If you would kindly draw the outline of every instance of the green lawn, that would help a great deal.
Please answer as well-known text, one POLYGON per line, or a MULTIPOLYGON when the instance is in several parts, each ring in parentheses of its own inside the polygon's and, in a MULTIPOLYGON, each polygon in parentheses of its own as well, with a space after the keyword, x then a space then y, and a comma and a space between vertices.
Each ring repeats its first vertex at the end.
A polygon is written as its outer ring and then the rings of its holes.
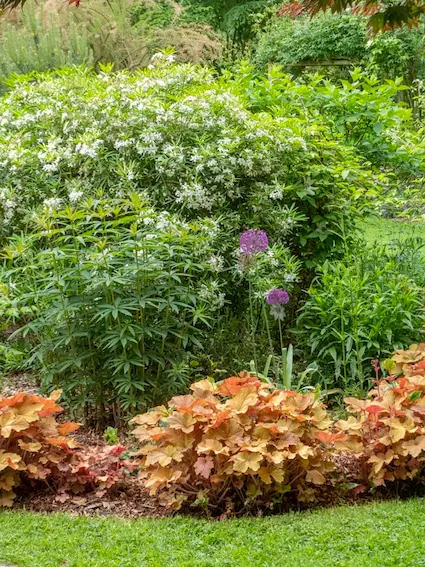
POLYGON ((404 240, 411 237, 420 237, 425 239, 425 222, 396 221, 389 219, 385 219, 377 217, 371 217, 364 222, 363 221, 359 227, 365 238, 371 245, 376 242, 380 244, 386 244, 394 240, 404 240))
POLYGON ((244 519, 218 522, 179 518, 160 520, 147 519, 131 521, 114 519, 78 518, 61 515, 48 516, 17 512, 0 512, 0 562, 13 563, 21 567, 251 567, 425 567, 425 500, 415 499, 410 501, 378 503, 362 506, 348 506, 309 513, 296 513, 261 519, 244 519))

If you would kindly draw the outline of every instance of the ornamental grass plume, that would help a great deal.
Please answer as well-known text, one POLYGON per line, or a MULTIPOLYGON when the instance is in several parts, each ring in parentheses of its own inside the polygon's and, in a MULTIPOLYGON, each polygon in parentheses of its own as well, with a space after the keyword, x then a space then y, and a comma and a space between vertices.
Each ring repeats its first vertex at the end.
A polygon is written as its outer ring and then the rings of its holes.
POLYGON ((247 256, 263 252, 267 249, 268 245, 268 238, 267 234, 264 230, 260 229, 250 229, 244 232, 243 232, 240 238, 240 249, 243 254, 247 256))

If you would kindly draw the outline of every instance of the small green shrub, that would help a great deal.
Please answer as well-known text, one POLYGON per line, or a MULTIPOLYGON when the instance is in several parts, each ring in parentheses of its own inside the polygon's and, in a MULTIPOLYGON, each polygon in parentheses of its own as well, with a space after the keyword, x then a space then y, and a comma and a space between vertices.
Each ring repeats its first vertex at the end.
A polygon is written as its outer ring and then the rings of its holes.
MULTIPOLYGON (((294 80, 277 67, 271 67, 267 76, 256 73, 252 66, 243 65, 233 79, 241 91, 248 97, 250 108, 257 112, 266 111, 275 115, 294 116, 315 124, 323 123, 333 135, 355 150, 356 155, 368 161, 376 191, 375 208, 389 216, 403 215, 408 216, 419 216, 423 210, 423 192, 425 161, 425 146, 421 124, 415 125, 413 110, 397 99, 407 94, 411 98, 412 94, 400 79, 381 81, 374 75, 368 75, 357 68, 350 73, 349 80, 330 81, 316 75, 294 80)), ((421 100, 419 96, 417 112, 420 113, 421 100)))
POLYGON ((386 358, 396 349, 406 347, 423 334, 425 315, 423 289, 415 283, 415 279, 423 280, 423 273, 414 275, 414 269, 406 269, 406 261, 403 266, 402 251, 392 254, 382 249, 374 252, 359 253, 359 257, 350 256, 346 260, 334 263, 325 263, 316 282, 310 287, 307 300, 302 309, 297 324, 300 342, 309 351, 308 358, 317 363, 324 387, 338 387, 345 391, 352 389, 365 392, 372 373, 371 360, 386 358))
POLYGON ((143 2, 133 3, 130 8, 131 20, 131 24, 139 26, 143 28, 156 27, 167 27, 172 23, 176 15, 172 3, 167 0, 157 0, 154 2, 143 2))
POLYGON ((365 156, 373 165, 385 163, 389 164, 406 161, 409 168, 416 157, 417 149, 412 142, 419 143, 412 135, 412 111, 396 102, 396 97, 408 88, 399 79, 382 82, 374 75, 369 75, 358 68, 351 71, 348 80, 330 81, 319 75, 313 75, 304 80, 294 80, 277 66, 270 68, 268 75, 258 74, 251 65, 243 65, 234 79, 236 83, 248 97, 251 108, 257 111, 268 111, 278 115, 293 116, 325 124, 334 135, 342 139, 344 143, 354 147, 359 154, 365 156), (410 137, 402 145, 400 138, 407 133, 410 137), (404 148, 408 148, 412 154, 411 159, 404 148))
POLYGON ((270 63, 280 64, 295 74, 319 68, 321 73, 331 78, 348 78, 348 73, 353 65, 361 66, 366 72, 376 74, 381 80, 401 78, 408 84, 424 76, 425 68, 423 61, 423 54, 425 47, 423 23, 415 29, 405 29, 388 30, 382 33, 374 34, 369 33, 366 16, 352 14, 335 14, 329 13, 318 14, 315 18, 303 17, 292 19, 288 17, 273 17, 265 30, 259 33, 258 40, 253 46, 253 63, 264 70, 270 63), (335 64, 328 66, 320 66, 322 62, 335 64))
POLYGON ((304 18, 291 19, 287 17, 280 17, 275 19, 264 33, 260 35, 258 43, 254 48, 253 62, 263 68, 272 63, 284 65, 296 71, 290 64, 310 63, 341 59, 349 60, 348 67, 352 64, 360 63, 365 51, 367 29, 366 20, 362 17, 349 14, 339 15, 327 13, 317 15, 314 19, 304 18))
POLYGON ((43 214, 34 219, 35 231, 29 236, 27 248, 9 272, 10 279, 30 278, 33 286, 25 296, 37 304, 37 314, 24 328, 24 332, 37 340, 31 363, 39 362, 43 387, 49 390, 58 386, 63 390, 64 401, 79 417, 84 409, 85 419, 102 427, 107 418, 119 422, 124 413, 148 406, 184 389, 188 379, 188 367, 194 349, 200 349, 214 312, 224 301, 209 264, 212 253, 210 233, 213 228, 209 222, 182 223, 166 212, 160 213, 147 206, 138 195, 127 199, 91 199, 78 205, 57 211, 46 207, 43 214))

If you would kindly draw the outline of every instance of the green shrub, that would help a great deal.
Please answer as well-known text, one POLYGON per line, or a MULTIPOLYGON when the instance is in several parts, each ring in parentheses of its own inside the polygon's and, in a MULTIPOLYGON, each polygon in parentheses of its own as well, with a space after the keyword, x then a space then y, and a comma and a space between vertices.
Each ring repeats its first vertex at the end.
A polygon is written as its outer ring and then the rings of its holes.
POLYGON ((36 342, 32 362, 39 361, 43 388, 49 390, 59 386, 63 391, 65 401, 79 416, 84 408, 85 420, 102 425, 112 411, 116 422, 127 412, 150 405, 184 389, 188 378, 188 370, 193 351, 202 347, 204 333, 212 319, 214 311, 222 306, 224 299, 213 276, 209 262, 212 253, 210 233, 214 230, 212 223, 182 223, 168 213, 155 211, 147 206, 138 195, 127 199, 91 199, 78 205, 57 211, 46 208, 42 215, 34 219, 35 231, 28 238, 27 248, 9 271, 9 277, 18 281, 22 278, 30 279, 32 288, 25 296, 37 305, 37 315, 24 327, 24 334, 30 334, 36 342))
POLYGON ((20 341, 13 338, 13 333, 19 326, 24 324, 32 319, 36 310, 35 306, 24 301, 21 294, 22 290, 18 289, 14 286, 7 285, 1 280, 6 280, 7 276, 2 272, 0 272, 0 388, 2 375, 10 371, 14 371, 21 370, 24 366, 26 355, 28 348, 20 341))
POLYGON ((416 284, 417 280, 423 285, 424 269, 415 273, 415 268, 409 265, 412 258, 419 260, 416 254, 403 257, 402 247, 407 247, 409 243, 402 243, 397 252, 378 249, 364 253, 358 250, 358 255, 349 256, 347 260, 334 263, 326 262, 323 266, 316 282, 309 288, 307 300, 302 309, 298 321, 299 343, 309 350, 308 358, 316 363, 322 376, 322 382, 327 388, 340 387, 344 391, 350 389, 367 391, 368 381, 372 374, 371 360, 388 358, 395 349, 404 348, 422 336, 425 317, 423 289, 416 284))
POLYGON ((366 45, 365 65, 368 71, 374 73, 383 80, 390 78, 402 77, 407 84, 411 84, 418 79, 422 79, 425 75, 424 55, 425 45, 425 26, 422 24, 415 29, 402 28, 377 34, 369 39, 366 45))
MULTIPOLYGON (((74 21, 69 21, 66 26, 59 25, 57 19, 51 15, 47 16, 42 8, 36 13, 34 2, 29 1, 22 13, 22 18, 18 25, 5 21, 0 21, 0 83, 13 74, 29 73, 35 71, 44 71, 60 67, 85 64, 89 66, 94 64, 93 52, 87 30, 83 27, 79 27, 74 21)), ((5 86, 0 84, 0 90, 5 86)))
POLYGON ((340 15, 326 13, 317 15, 314 19, 304 18, 291 19, 287 17, 280 17, 275 19, 264 33, 260 35, 258 43, 254 49, 253 61, 260 67, 265 68, 270 62, 287 66, 292 70, 291 64, 297 64, 319 62, 340 59, 350 60, 351 64, 360 63, 365 51, 367 27, 365 18, 348 14, 340 15))
POLYGON ((294 80, 277 66, 270 68, 268 75, 258 74, 252 66, 244 64, 234 79, 239 88, 247 95, 251 108, 257 112, 267 111, 277 115, 292 116, 305 119, 315 123, 319 122, 325 124, 335 137, 340 137, 345 144, 355 147, 358 153, 367 157, 373 165, 394 162, 408 161, 407 168, 416 157, 416 145, 420 141, 412 136, 412 111, 396 102, 397 96, 407 88, 400 79, 382 82, 374 75, 368 75, 357 68, 350 73, 350 80, 330 81, 319 75, 310 76, 304 80, 294 80), (408 137, 399 151, 400 138, 407 133, 408 137), (410 160, 406 150, 408 148, 413 155, 410 160))
POLYGON ((130 8, 131 20, 132 25, 137 25, 144 28, 155 27, 166 27, 170 25, 175 17, 175 10, 172 5, 168 0, 158 0, 155 2, 143 2, 133 3, 130 8))
POLYGON ((318 14, 315 18, 303 17, 292 19, 288 17, 274 17, 253 46, 252 59, 255 65, 262 69, 271 63, 283 65, 295 75, 308 70, 315 66, 326 76, 335 78, 348 77, 348 72, 353 65, 361 66, 366 72, 376 74, 381 80, 401 78, 409 84, 425 75, 425 67, 423 61, 425 27, 422 23, 417 29, 406 29, 389 30, 374 35, 369 33, 366 17, 353 14, 335 14, 329 13, 318 14), (324 62, 332 65, 319 67, 324 62))
MULTIPOLYGON (((82 70, 63 70, 55 74, 40 75, 36 82, 21 78, 10 93, 0 101, 0 175, 2 179, 3 213, 3 230, 7 231, 17 223, 25 210, 58 199, 69 203, 78 193, 93 194, 100 187, 111 196, 146 190, 153 206, 177 212, 187 219, 209 216, 217 219, 223 252, 232 252, 236 249, 240 233, 247 228, 261 227, 267 231, 274 242, 283 242, 307 264, 341 250, 340 225, 343 220, 348 228, 363 211, 365 193, 373 187, 370 173, 355 156, 353 150, 341 144, 318 114, 314 122, 282 113, 275 117, 267 113, 254 113, 249 110, 245 93, 235 94, 235 81, 217 80, 211 72, 199 67, 161 64, 156 68, 131 75, 126 73, 96 75, 82 70)), ((156 60, 165 63, 168 55, 156 60)), ((297 99, 298 93, 295 87, 292 95, 297 99)))
MULTIPOLYGON (((407 88, 400 80, 381 82, 375 75, 369 76, 357 68, 350 73, 350 80, 332 82, 319 75, 293 80, 277 67, 271 68, 267 76, 256 73, 252 66, 244 65, 234 79, 239 89, 248 96, 250 108, 257 112, 266 111, 276 115, 295 116, 314 123, 323 122, 333 135, 356 150, 356 154, 369 162, 376 189, 376 208, 388 216, 402 215, 419 216, 423 210, 423 192, 425 161, 425 146, 421 124, 415 124, 412 110, 403 103, 398 103, 397 99, 405 93, 407 88)), ((417 113, 421 107, 421 97, 418 98, 417 113)))

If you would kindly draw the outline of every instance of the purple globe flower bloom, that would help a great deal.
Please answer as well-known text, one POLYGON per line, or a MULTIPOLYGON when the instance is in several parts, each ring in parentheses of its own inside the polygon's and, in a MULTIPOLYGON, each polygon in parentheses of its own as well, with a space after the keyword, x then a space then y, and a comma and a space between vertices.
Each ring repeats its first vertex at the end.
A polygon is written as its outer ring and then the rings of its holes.
POLYGON ((267 295, 267 299, 266 300, 268 305, 284 305, 289 303, 289 295, 286 290, 281 289, 277 289, 275 288, 270 291, 267 295))
POLYGON ((247 256, 261 252, 263 252, 267 249, 268 245, 268 238, 267 234, 264 230, 258 229, 250 229, 244 232, 243 232, 240 238, 240 248, 243 254, 247 256))

